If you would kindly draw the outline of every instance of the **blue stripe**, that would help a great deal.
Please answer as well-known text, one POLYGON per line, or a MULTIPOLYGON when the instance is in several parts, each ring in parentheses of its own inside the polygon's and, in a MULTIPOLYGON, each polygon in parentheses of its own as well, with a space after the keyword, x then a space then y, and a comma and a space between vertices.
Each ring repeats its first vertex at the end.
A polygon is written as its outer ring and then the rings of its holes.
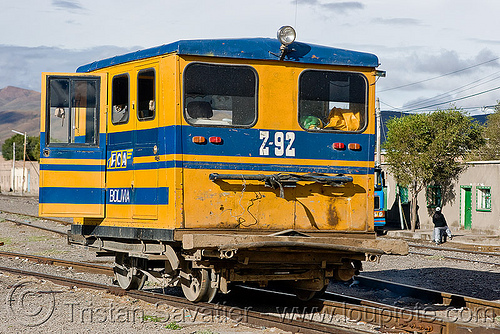
POLYGON ((132 204, 141 205, 168 205, 168 199, 169 187, 159 187, 157 188, 112 188, 106 189, 106 204, 121 205, 128 205, 132 204))
MULTIPOLYGON (((306 159, 365 161, 373 161, 374 153, 374 135, 370 134, 342 133, 315 133, 303 131, 278 131, 262 129, 244 129, 184 126, 166 126, 158 129, 149 129, 137 131, 135 137, 147 137, 150 142, 154 136, 158 135, 158 155, 180 154, 259 157, 263 141, 260 137, 262 131, 267 131, 270 137, 264 147, 268 149, 269 155, 263 157, 286 157, 286 155, 277 156, 274 143, 274 137, 277 132, 284 133, 293 133, 295 138, 293 142, 285 140, 285 150, 289 143, 295 150, 295 158, 306 159), (223 144, 217 145, 208 143, 204 145, 196 144, 192 142, 194 136, 204 136, 207 140, 212 136, 222 138, 223 144), (350 143, 356 143, 361 145, 361 151, 352 151, 348 149, 340 151, 334 150, 332 146, 334 142, 343 142, 346 146, 350 143)), ((134 135, 132 130, 120 133, 110 133, 108 137, 108 151, 127 149, 133 146, 131 141, 134 135)), ((134 157, 151 156, 152 142, 150 146, 143 145, 142 150, 135 150, 134 157)))
POLYGON ((95 204, 99 205, 104 204, 104 189, 100 188, 72 188, 50 187, 40 187, 39 192, 39 199, 40 203, 49 203, 72 204, 95 204))
POLYGON ((104 172, 105 170, 105 166, 103 165, 86 165, 64 164, 41 164, 40 166, 40 170, 49 171, 71 171, 94 172, 104 172))
POLYGON ((133 192, 134 194, 133 196, 136 204, 141 205, 156 205, 154 204, 163 205, 168 205, 168 197, 169 187, 159 187, 157 188, 134 188, 133 192), (155 199, 155 194, 156 196, 156 202, 155 199))
MULTIPOLYGON (((184 126, 168 126, 157 129, 140 130, 135 133, 131 131, 108 134, 108 140, 107 151, 123 150, 133 148, 135 143, 134 157, 143 157, 152 156, 153 139, 157 136, 156 140, 158 151, 157 155, 184 154, 204 156, 249 157, 271 157, 286 158, 285 154, 280 156, 276 155, 276 147, 274 140, 275 132, 288 133, 293 133, 295 140, 291 144, 291 148, 295 149, 294 159, 323 160, 366 161, 374 161, 374 135, 370 134, 338 133, 314 133, 302 131, 280 131, 253 129, 216 128, 184 126), (192 142, 193 136, 202 136, 207 139, 212 136, 221 137, 224 142, 220 145, 209 144, 201 145, 192 142), (356 143, 361 145, 361 151, 352 151, 348 149, 340 151, 334 150, 332 146, 337 141, 345 144, 356 143), (269 131, 269 138, 264 148, 269 150, 267 156, 259 154, 263 141, 260 137, 262 131, 269 131), (141 139, 141 143, 136 142, 133 137, 146 138, 146 140, 141 139)), ((102 148, 60 147, 50 149, 50 158, 73 159, 104 159, 104 144, 102 148)), ((284 141, 284 150, 291 141, 284 141)))

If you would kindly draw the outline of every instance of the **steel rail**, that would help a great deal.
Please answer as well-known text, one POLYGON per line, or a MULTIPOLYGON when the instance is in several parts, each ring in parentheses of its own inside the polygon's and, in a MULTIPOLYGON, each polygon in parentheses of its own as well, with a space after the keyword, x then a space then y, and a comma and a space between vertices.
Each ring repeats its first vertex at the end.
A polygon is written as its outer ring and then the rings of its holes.
MULTIPOLYGON (((452 248, 436 246, 428 245, 422 245, 410 243, 407 244, 411 247, 429 249, 446 251, 453 252, 458 252, 474 254, 481 255, 496 256, 500 256, 500 253, 494 252, 487 252, 481 251, 471 250, 456 248, 452 248)), ((500 246, 482 246, 474 245, 474 247, 495 248, 500 248, 500 246)))
POLYGON ((13 222, 13 223, 27 226, 42 230, 48 231, 54 233, 61 235, 66 236, 68 235, 67 231, 63 231, 49 228, 42 226, 33 224, 30 222, 22 222, 17 220, 5 218, 1 218, 6 221, 13 222))
POLYGON ((201 314, 220 314, 221 310, 231 316, 236 315, 237 319, 229 319, 240 321, 244 324, 256 327, 276 327, 286 331, 294 332, 315 334, 320 333, 334 333, 349 334, 362 333, 362 331, 357 329, 356 330, 332 324, 326 324, 315 322, 308 322, 292 319, 282 319, 278 317, 264 313, 236 307, 228 307, 215 304, 205 303, 192 303, 181 297, 136 290, 131 290, 127 291, 117 287, 108 285, 41 273, 0 266, 0 271, 9 272, 21 275, 30 276, 51 281, 58 285, 92 289, 105 290, 109 292, 120 296, 125 295, 133 298, 140 299, 155 304, 159 302, 163 302, 169 305, 194 311, 201 314))
POLYGON ((2 209, 0 209, 0 213, 4 213, 9 214, 24 216, 36 219, 53 221, 64 225, 70 225, 73 223, 71 222, 70 222, 53 218, 44 217, 40 217, 40 216, 23 213, 7 211, 2 209))
POLYGON ((457 261, 481 263, 484 264, 500 266, 500 263, 490 262, 485 261, 468 259, 455 257, 451 256, 444 255, 440 255, 424 253, 409 251, 409 255, 410 254, 425 256, 438 256, 447 259, 457 260, 457 261))
POLYGON ((79 262, 36 255, 25 254, 13 252, 0 251, 0 256, 3 257, 26 259, 36 263, 52 265, 57 265, 67 267, 71 267, 76 270, 82 272, 86 272, 96 274, 103 274, 109 276, 113 276, 114 272, 112 267, 101 265, 83 262, 79 262))
POLYGON ((364 276, 356 276, 355 279, 361 285, 373 288, 384 289, 406 296, 418 298, 453 307, 466 307, 473 310, 488 308, 494 311, 496 316, 500 316, 500 303, 495 301, 490 301, 462 295, 445 292, 402 284, 364 276))
MULTIPOLYGON (((500 328, 491 328, 483 327, 473 324, 467 324, 451 321, 434 316, 430 316, 420 310, 410 310, 387 305, 361 299, 328 293, 328 295, 343 298, 342 302, 330 300, 321 300, 317 299, 302 305, 311 309, 303 309, 301 318, 281 316, 277 317, 273 315, 238 309, 237 306, 230 308, 240 310, 236 314, 245 314, 249 324, 271 327, 271 326, 302 333, 352 333, 357 331, 347 330, 341 326, 334 326, 331 322, 316 322, 303 316, 307 312, 312 314, 316 313, 330 315, 340 315, 350 319, 379 325, 384 328, 395 328, 400 331, 406 331, 412 333, 474 333, 478 334, 487 333, 500 333, 500 328)), ((114 286, 98 284, 45 274, 0 266, 0 270, 8 271, 54 281, 57 284, 83 287, 93 289, 105 289, 113 293, 121 295, 126 294, 131 297, 145 300, 154 303, 161 301, 181 307, 198 310, 202 309, 207 310, 221 309, 218 305, 203 303, 194 304, 180 297, 141 291, 126 291, 114 286)), ((276 293, 268 290, 257 292, 267 294, 267 298, 258 298, 262 300, 272 300, 276 299, 276 293)), ((255 297, 256 291, 252 291, 252 297, 255 297)))
MULTIPOLYGON (((385 289, 405 296, 412 297, 427 301, 444 304, 456 307, 467 307, 472 309, 476 309, 484 307, 492 308, 496 314, 500 315, 500 303, 493 301, 489 301, 472 297, 433 290, 374 278, 363 276, 356 276, 355 278, 361 285, 372 288, 385 289)), ((90 263, 73 261, 42 256, 18 253, 14 252, 0 251, 0 256, 5 257, 27 259, 37 263, 70 267, 78 271, 107 275, 108 276, 113 276, 113 267, 90 263)), ((350 300, 357 303, 366 305, 372 302, 356 298, 332 293, 328 291, 328 294, 337 298, 342 297, 345 302, 350 300)), ((383 304, 376 303, 377 306, 387 306, 383 304)))

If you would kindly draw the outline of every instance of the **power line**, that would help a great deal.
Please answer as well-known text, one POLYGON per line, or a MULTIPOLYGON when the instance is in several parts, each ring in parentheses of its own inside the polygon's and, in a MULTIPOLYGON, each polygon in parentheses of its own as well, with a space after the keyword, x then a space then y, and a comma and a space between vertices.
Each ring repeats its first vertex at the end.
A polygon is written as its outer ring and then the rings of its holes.
POLYGON ((406 87, 414 85, 433 80, 457 73, 486 64, 497 60, 500 59, 500 57, 497 57, 497 58, 489 60, 479 64, 474 65, 461 69, 441 75, 439 76, 426 79, 412 83, 407 84, 390 88, 379 91, 379 93, 397 89, 406 87))
POLYGON ((449 94, 454 92, 459 93, 479 86, 496 80, 500 78, 500 76, 497 76, 491 79, 473 86, 470 86, 481 81, 485 80, 485 79, 498 74, 500 71, 494 73, 482 78, 462 86, 427 99, 422 100, 411 103, 410 104, 405 106, 405 108, 414 108, 418 106, 423 104, 430 103, 433 101, 438 102, 440 98, 444 98, 445 97, 449 94), (465 88, 467 89, 462 89, 465 88))
POLYGON ((450 100, 445 102, 437 103, 435 104, 422 107, 408 110, 406 111, 415 111, 427 108, 429 108, 437 106, 444 104, 450 103, 462 100, 480 95, 499 89, 500 89, 500 85, 496 87, 485 91, 480 92, 470 95, 463 97, 450 100))

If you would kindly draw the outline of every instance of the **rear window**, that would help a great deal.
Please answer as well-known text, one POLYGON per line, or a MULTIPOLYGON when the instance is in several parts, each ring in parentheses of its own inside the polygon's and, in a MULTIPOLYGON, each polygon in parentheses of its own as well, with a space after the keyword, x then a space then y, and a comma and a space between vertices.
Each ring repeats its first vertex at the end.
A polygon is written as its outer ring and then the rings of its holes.
POLYGON ((308 131, 315 131, 320 132, 329 131, 339 131, 356 132, 363 131, 366 126, 367 118, 367 79, 361 74, 357 73, 311 70, 307 70, 302 73, 299 80, 299 121, 302 128, 308 131))
POLYGON ((191 125, 204 126, 248 127, 253 125, 257 120, 257 75, 253 68, 246 66, 239 66, 197 63, 192 63, 187 66, 184 72, 184 113, 186 121, 191 125))

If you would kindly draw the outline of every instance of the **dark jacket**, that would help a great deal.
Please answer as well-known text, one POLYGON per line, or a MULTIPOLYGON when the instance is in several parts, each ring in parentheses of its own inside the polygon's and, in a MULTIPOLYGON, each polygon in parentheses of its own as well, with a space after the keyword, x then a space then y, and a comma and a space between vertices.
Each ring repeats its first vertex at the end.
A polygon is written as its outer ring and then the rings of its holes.
POLYGON ((447 224, 444 215, 440 212, 435 212, 432 218, 435 227, 443 227, 447 226, 447 224))

